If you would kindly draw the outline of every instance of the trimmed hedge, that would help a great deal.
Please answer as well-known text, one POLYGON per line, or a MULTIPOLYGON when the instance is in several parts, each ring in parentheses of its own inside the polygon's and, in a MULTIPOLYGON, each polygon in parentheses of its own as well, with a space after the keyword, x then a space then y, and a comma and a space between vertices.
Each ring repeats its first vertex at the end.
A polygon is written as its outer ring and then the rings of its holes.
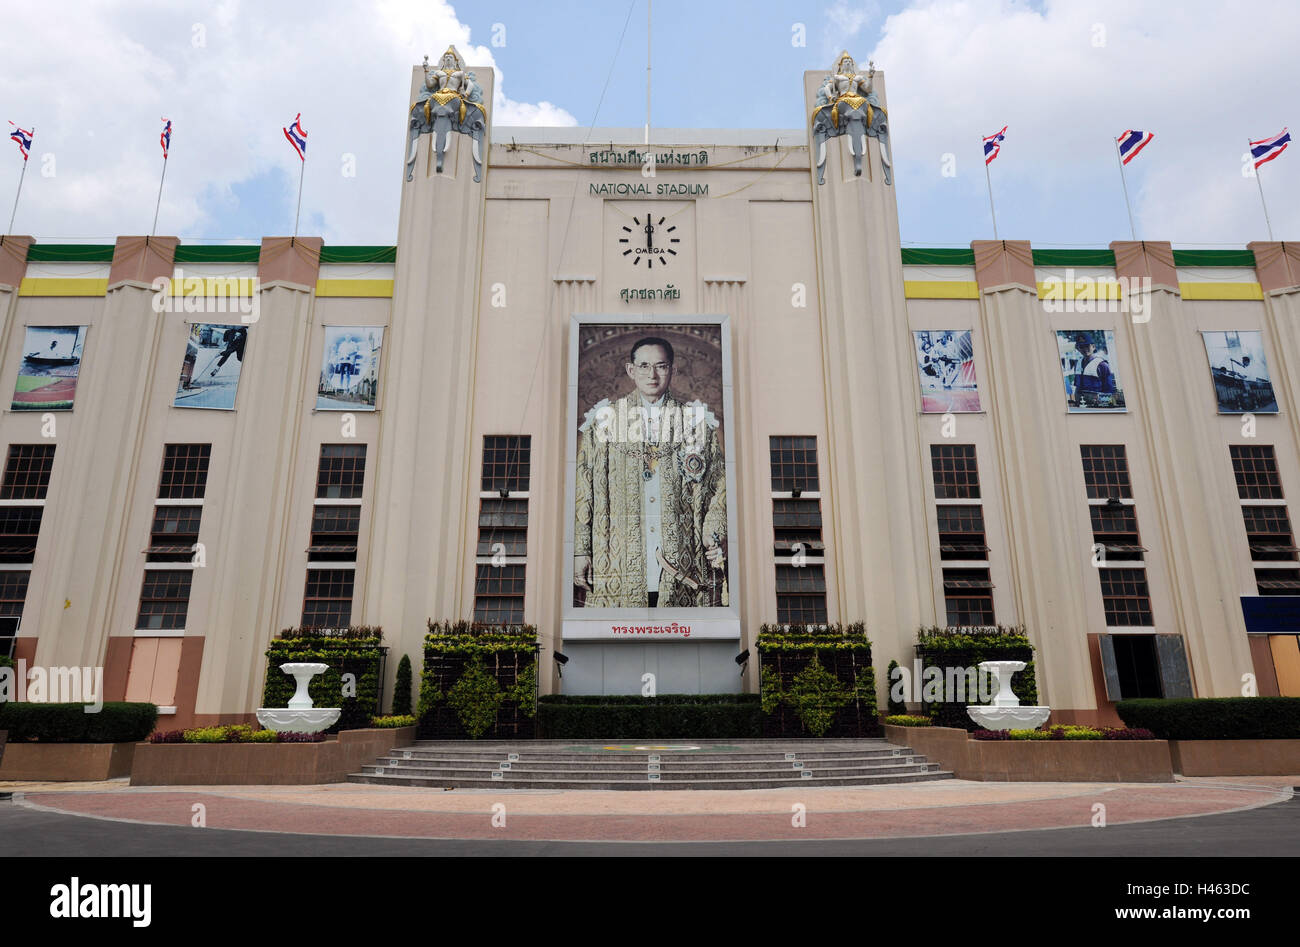
POLYGON ((368 728, 371 717, 382 713, 381 700, 382 672, 387 650, 382 644, 382 632, 379 627, 353 626, 335 631, 302 628, 286 629, 269 643, 262 707, 285 708, 296 691, 296 680, 279 669, 285 663, 309 662, 326 664, 328 669, 310 680, 308 691, 315 708, 341 708, 340 719, 324 732, 330 734, 343 730, 368 728), (343 674, 355 675, 355 696, 343 697, 343 674))
POLYGON ((1221 698, 1134 699, 1117 701, 1116 710, 1126 725, 1150 730, 1162 740, 1300 739, 1300 697, 1231 697, 1221 698))
POLYGON ((760 699, 757 694, 685 694, 648 697, 622 695, 542 696, 537 700, 537 729, 539 739, 569 739, 630 740, 759 738, 762 734, 760 699))
POLYGON ((409 655, 403 654, 398 664, 396 671, 394 693, 392 704, 392 716, 404 716, 412 714, 412 667, 409 655))
POLYGON ((77 743, 109 743, 138 742, 145 739, 154 729, 158 714, 157 706, 150 703, 105 702, 98 713, 86 713, 84 703, 53 703, 7 702, 0 705, 0 730, 8 730, 8 742, 77 743))
POLYGON ((504 625, 428 620, 417 712, 419 739, 533 739, 536 727, 539 641, 536 625, 504 625))
POLYGON ((809 624, 762 624, 755 644, 758 652, 763 736, 771 738, 833 737, 874 737, 882 734, 877 706, 877 693, 869 639, 863 622, 844 624, 815 625, 809 624))

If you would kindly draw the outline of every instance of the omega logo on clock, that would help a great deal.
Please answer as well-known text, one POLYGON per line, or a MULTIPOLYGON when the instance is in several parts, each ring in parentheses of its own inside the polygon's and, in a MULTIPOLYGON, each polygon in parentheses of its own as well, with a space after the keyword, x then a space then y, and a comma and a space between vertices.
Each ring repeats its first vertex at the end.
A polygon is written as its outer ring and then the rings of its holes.
POLYGON ((666 217, 660 216, 656 222, 648 211, 643 219, 636 217, 632 218, 637 227, 623 226, 622 230, 629 236, 619 237, 619 243, 626 246, 622 254, 624 258, 631 257, 632 265, 638 265, 644 257, 650 270, 657 261, 661 266, 667 266, 673 256, 677 256, 677 250, 673 246, 680 243, 680 238, 671 235, 677 230, 676 225, 664 227, 666 217))

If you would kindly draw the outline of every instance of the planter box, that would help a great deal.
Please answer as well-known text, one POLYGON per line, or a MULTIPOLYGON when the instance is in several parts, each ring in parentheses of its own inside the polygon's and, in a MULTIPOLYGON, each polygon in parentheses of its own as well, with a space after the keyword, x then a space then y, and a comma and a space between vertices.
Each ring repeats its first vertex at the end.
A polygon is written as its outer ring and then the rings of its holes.
POLYGON ((0 780, 59 781, 98 781, 126 776, 131 770, 136 744, 127 742, 111 744, 69 743, 10 743, 4 746, 0 760, 0 780))
POLYGON ((1300 739, 1245 739, 1241 740, 1169 740, 1174 770, 1185 776, 1271 775, 1300 775, 1300 739))
POLYGON ((344 781, 348 774, 360 771, 362 764, 372 762, 395 747, 410 745, 414 740, 415 726, 398 728, 343 731, 321 743, 249 744, 138 744, 130 771, 130 785, 312 785, 344 781))
POLYGON ((904 727, 885 725, 885 735, 889 742, 912 747, 959 778, 983 781, 1122 782, 1173 782, 1173 768, 1170 744, 1162 740, 1118 741, 1094 740, 1064 740, 982 741, 970 739, 965 730, 937 727, 904 727))

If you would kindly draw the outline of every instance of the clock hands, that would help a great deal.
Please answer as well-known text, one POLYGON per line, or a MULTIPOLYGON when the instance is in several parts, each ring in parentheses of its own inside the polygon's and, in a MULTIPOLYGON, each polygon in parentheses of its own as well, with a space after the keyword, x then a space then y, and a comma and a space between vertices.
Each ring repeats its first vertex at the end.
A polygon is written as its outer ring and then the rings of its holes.
MULTIPOLYGON (((646 235, 646 244, 644 249, 637 248, 632 265, 638 265, 643 254, 646 258, 648 270, 652 268, 657 256, 661 266, 666 266, 669 261, 662 254, 677 255, 677 251, 670 246, 654 248, 654 235, 656 227, 651 215, 647 214, 644 226, 638 217, 631 218, 646 235)), ((622 252, 623 256, 633 255, 634 251, 630 246, 622 252)), ((668 244, 676 244, 680 242, 680 238, 668 237, 668 244)), ((622 237, 617 241, 622 244, 630 244, 630 237, 622 237)), ((664 233, 671 234, 677 229, 675 225, 665 229, 664 233)), ((633 232, 629 226, 623 226, 622 230, 629 235, 633 232)), ((661 228, 665 222, 666 217, 660 217, 658 224, 661 228)))

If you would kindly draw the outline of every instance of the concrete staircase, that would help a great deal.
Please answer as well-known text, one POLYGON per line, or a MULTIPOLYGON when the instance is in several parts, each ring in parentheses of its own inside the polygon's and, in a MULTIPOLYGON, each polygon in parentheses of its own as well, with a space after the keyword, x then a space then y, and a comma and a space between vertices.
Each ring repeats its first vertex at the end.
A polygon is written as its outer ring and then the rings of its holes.
POLYGON ((951 774, 909 748, 896 746, 881 739, 783 741, 750 740, 706 741, 677 740, 628 742, 523 741, 453 742, 419 741, 413 745, 399 748, 347 778, 350 782, 427 788, 566 789, 622 790, 749 789, 807 786, 869 786, 953 778, 951 774))

